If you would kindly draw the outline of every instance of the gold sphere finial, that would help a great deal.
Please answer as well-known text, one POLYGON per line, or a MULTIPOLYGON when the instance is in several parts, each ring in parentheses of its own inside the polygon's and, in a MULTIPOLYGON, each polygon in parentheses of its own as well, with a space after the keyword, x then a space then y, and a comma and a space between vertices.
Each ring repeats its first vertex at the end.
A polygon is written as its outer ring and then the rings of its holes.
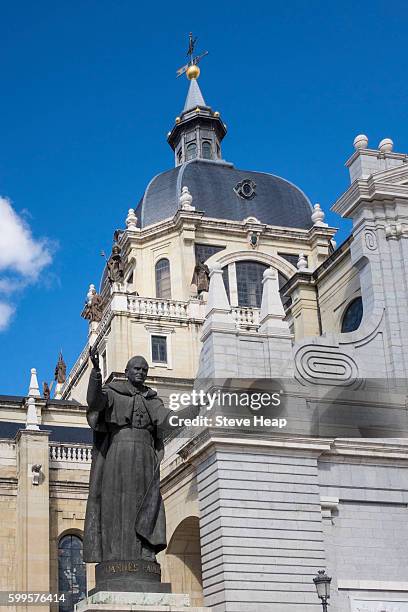
POLYGON ((196 79, 198 78, 200 74, 200 70, 198 66, 195 64, 191 64, 193 65, 189 66, 186 72, 186 75, 189 80, 196 79))

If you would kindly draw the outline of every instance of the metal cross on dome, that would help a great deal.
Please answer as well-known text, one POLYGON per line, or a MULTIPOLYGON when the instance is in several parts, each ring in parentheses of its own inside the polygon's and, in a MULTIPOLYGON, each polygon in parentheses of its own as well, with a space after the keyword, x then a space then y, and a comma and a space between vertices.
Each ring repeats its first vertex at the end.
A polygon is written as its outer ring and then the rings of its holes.
POLYGON ((204 52, 194 57, 194 51, 197 40, 197 37, 193 38, 192 31, 189 34, 189 45, 187 55, 189 58, 189 62, 177 70, 177 77, 182 75, 187 72, 187 71, 190 66, 197 65, 201 60, 204 57, 208 54, 208 51, 204 51, 204 52))

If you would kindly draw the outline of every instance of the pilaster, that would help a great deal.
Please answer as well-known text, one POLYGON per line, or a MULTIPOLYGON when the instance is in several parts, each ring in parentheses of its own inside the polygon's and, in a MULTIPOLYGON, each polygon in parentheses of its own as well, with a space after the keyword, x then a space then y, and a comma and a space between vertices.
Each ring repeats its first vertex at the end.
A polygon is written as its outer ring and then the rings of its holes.
MULTIPOLYGON (((20 591, 40 591, 49 592, 50 587, 49 548, 50 535, 49 516, 49 431, 25 429, 18 432, 16 439, 18 485, 17 490, 16 555, 16 589, 20 591)), ((40 606, 38 610, 48 610, 50 606, 40 606)))
POLYGON ((294 335, 297 342, 304 338, 318 336, 320 335, 319 311, 316 287, 310 272, 299 272, 289 281, 285 294, 292 298, 291 310, 294 326, 294 335))

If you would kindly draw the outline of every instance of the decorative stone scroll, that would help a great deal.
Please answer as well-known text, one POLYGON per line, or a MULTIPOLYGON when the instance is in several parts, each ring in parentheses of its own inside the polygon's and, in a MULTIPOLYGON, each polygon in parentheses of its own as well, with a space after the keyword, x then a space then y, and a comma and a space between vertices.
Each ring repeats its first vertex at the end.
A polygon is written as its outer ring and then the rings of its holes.
POLYGON ((366 246, 369 250, 373 251, 377 249, 377 240, 375 232, 371 230, 366 230, 365 233, 364 238, 365 236, 365 242, 366 246))
POLYGON ((309 383, 316 384, 327 384, 339 386, 351 386, 358 380, 359 374, 356 362, 348 355, 339 351, 337 347, 329 346, 321 346, 313 344, 301 347, 296 353, 295 358, 295 365, 298 376, 309 383))

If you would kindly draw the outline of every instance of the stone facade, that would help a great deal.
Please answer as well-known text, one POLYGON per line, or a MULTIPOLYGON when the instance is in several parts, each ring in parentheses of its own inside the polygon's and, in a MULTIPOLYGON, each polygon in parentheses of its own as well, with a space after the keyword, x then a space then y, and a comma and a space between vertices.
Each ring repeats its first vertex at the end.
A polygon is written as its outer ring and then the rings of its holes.
MULTIPOLYGON (((102 320, 89 323, 89 339, 55 401, 41 399, 33 370, 27 398, 0 397, 0 423, 5 429, 0 442, 0 508, 3 519, 0 529, 0 589, 58 591, 58 545, 66 534, 82 537, 89 478, 91 445, 84 407, 89 373, 88 353, 90 344, 99 348, 105 381, 123 377, 127 361, 132 354, 145 354, 151 364, 148 382, 157 389, 168 405, 171 393, 202 387, 209 390, 244 378, 282 380, 290 400, 281 415, 289 421, 286 430, 203 426, 187 428, 168 439, 162 469, 162 489, 167 515, 169 549, 160 555, 164 580, 172 583, 174 593, 189 595, 193 607, 209 607, 216 612, 317 612, 320 608, 312 578, 323 567, 332 577, 332 612, 405 612, 408 608, 407 546, 408 456, 406 404, 408 357, 408 250, 408 155, 394 153, 388 142, 378 150, 369 148, 361 136, 349 161, 351 185, 332 207, 336 213, 353 221, 351 236, 335 250, 332 241, 336 229, 326 226, 320 207, 310 208, 310 229, 269 225, 249 215, 239 221, 207 217, 180 183, 180 208, 173 216, 140 228, 131 210, 118 240, 124 264, 124 282, 109 283, 105 273, 99 290, 105 302, 102 320), (240 263, 263 264, 262 299, 259 305, 240 304, 237 270, 240 263), (196 263, 196 244, 214 248, 205 261, 210 271, 209 290, 198 295, 191 281, 196 263), (171 297, 157 296, 156 264, 163 258, 169 260, 171 297), (345 314, 356 298, 361 298, 362 318, 352 330, 344 331, 345 314), (155 336, 166 339, 165 359, 154 359, 153 340, 155 336)), ((93 566, 87 568, 87 589, 94 586, 93 566)))

